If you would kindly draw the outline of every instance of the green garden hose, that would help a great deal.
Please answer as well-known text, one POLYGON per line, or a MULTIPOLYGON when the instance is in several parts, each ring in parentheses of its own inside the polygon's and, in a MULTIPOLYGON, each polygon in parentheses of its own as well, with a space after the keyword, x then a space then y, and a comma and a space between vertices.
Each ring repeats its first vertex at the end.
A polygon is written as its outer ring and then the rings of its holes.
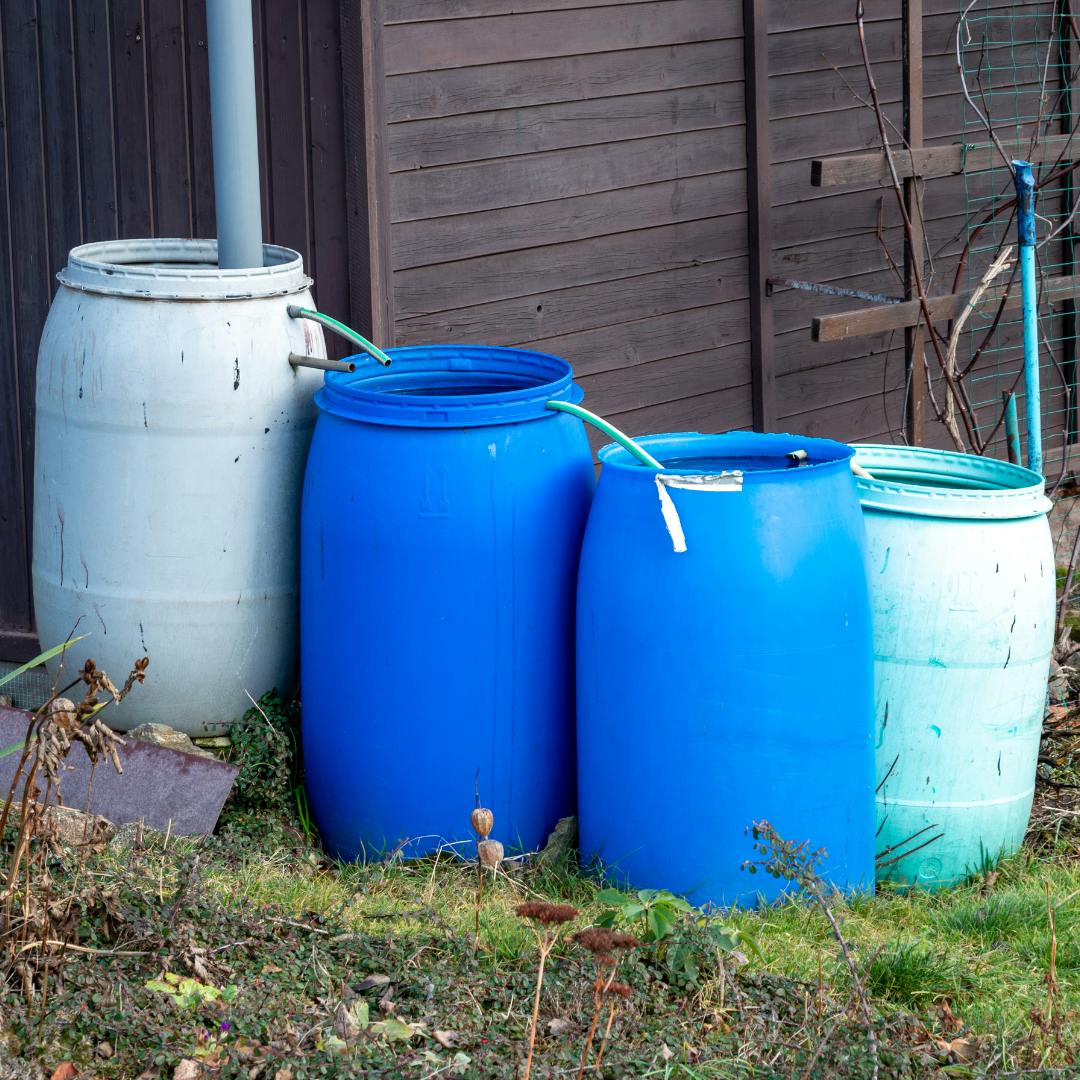
POLYGON ((547 408, 568 413, 591 424, 614 440, 642 463, 659 471, 665 467, 630 437, 597 415, 577 405, 568 402, 552 400, 547 402, 547 408))
POLYGON ((291 304, 287 309, 288 315, 292 318, 301 318, 316 322, 333 331, 356 345, 375 359, 384 366, 390 366, 392 361, 389 355, 357 332, 339 321, 325 314, 309 309, 302 308, 291 304))

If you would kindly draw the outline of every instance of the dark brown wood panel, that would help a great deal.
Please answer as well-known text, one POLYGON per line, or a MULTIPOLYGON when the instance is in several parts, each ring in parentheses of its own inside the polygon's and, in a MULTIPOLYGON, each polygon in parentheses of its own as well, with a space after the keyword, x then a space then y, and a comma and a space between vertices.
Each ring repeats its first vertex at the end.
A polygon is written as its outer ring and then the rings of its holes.
POLYGON ((550 58, 448 70, 412 72, 386 79, 386 119, 389 123, 539 105, 563 101, 582 101, 722 82, 742 67, 742 42, 738 38, 684 44, 550 58))
POLYGON ((751 386, 743 385, 655 404, 648 404, 629 411, 608 413, 615 424, 632 437, 659 432, 693 430, 707 432, 718 432, 749 427, 751 422, 751 386))
POLYGON ((538 203, 397 223, 393 230, 393 255, 395 267, 402 269, 545 245, 565 243, 624 230, 646 222, 656 226, 723 215, 739 210, 745 203, 745 170, 707 174, 538 203))
POLYGON ((564 101, 548 105, 472 113, 466 115, 400 123, 388 127, 389 166, 393 172, 595 145, 686 131, 717 128, 741 123, 742 82, 727 82, 719 85, 699 86, 606 98, 601 110, 593 100, 564 101))
POLYGON ((157 235, 187 237, 193 234, 193 202, 191 193, 189 102, 183 20, 184 13, 182 0, 155 0, 145 5, 147 76, 148 86, 170 88, 171 93, 149 92, 150 174, 156 218, 154 225, 157 235))
MULTIPOLYGON (((633 370, 637 365, 676 356, 719 349, 725 346, 743 343, 747 340, 748 304, 744 299, 720 305, 648 317, 572 334, 527 342, 529 347, 563 356, 571 361, 579 377, 605 371, 623 371, 628 382, 634 379, 633 370)), ((749 365, 747 361, 746 382, 750 381, 749 365)))
POLYGON ((504 7, 505 14, 490 17, 407 23, 387 27, 385 42, 385 70, 388 75, 437 69, 456 68, 564 55, 632 49, 644 46, 669 45, 739 36, 742 17, 736 5, 715 0, 655 0, 606 6, 600 16, 588 6, 567 10, 513 14, 513 6, 504 7))
POLYGON ((743 130, 741 126, 628 140, 601 149, 585 147, 453 167, 420 170, 395 175, 391 193, 393 221, 424 219, 548 201, 720 171, 726 167, 743 169, 743 130))
POLYGON ((433 267, 420 267, 395 274, 395 296, 399 320, 440 311, 453 313, 460 308, 543 291, 686 267, 714 260, 721 254, 745 242, 745 222, 742 213, 725 217, 612 234, 572 243, 517 251, 433 267))
POLYGON ((685 400, 701 394, 711 394, 718 391, 740 389, 746 385, 750 361, 749 347, 745 342, 723 348, 680 356, 669 357, 639 365, 633 369, 633 378, 627 378, 621 369, 581 377, 579 381, 585 390, 590 406, 606 414, 619 414, 648 405, 685 400))
MULTIPOLYGON (((386 0, 386 24, 419 21, 439 21, 447 19, 471 18, 507 14, 507 0, 386 0)), ((511 10, 516 13, 535 12, 551 12, 585 6, 599 7, 612 6, 623 6, 628 3, 644 3, 652 0, 514 0, 511 10)))
POLYGON ((509 345, 670 312, 676 312, 745 297, 747 290, 745 258, 733 258, 580 286, 558 289, 472 307, 455 308, 452 312, 398 321, 398 344, 428 343, 440 334, 459 341, 480 341, 494 345, 509 345))

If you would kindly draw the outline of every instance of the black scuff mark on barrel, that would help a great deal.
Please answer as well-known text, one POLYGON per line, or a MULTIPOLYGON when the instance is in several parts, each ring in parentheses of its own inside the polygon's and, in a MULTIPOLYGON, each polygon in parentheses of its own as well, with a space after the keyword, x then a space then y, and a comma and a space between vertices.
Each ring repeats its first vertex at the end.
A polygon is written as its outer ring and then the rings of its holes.
POLYGON ((57 508, 57 515, 59 523, 59 546, 60 550, 59 567, 59 583, 63 587, 64 577, 64 534, 65 520, 62 508, 58 503, 57 508))
POLYGON ((882 725, 883 732, 887 726, 889 719, 889 703, 887 700, 884 707, 884 711, 882 725))
POLYGON ((1015 614, 1010 627, 1010 634, 1014 632, 1016 624, 1017 618, 1015 614))
POLYGON ((185 356, 184 350, 181 350, 180 357, 180 361, 182 366, 184 364, 185 356))
POLYGON ((264 427, 264 434, 266 434, 270 432, 270 428, 268 427, 264 427))
POLYGON ((1004 669, 1008 667, 1011 657, 1011 646, 1010 644, 1008 651, 1006 659, 1002 669, 1004 669))
POLYGON ((240 455, 237 455, 234 459, 234 463, 238 463, 238 462, 240 459, 240 455))
POLYGON ((995 574, 999 573, 1000 571, 1000 563, 995 564, 995 574))
POLYGON ((84 555, 80 552, 80 562, 84 570, 84 588, 89 588, 89 574, 88 567, 84 555))
POLYGON ((137 623, 139 627, 140 643, 142 647, 144 655, 148 654, 145 642, 144 629, 142 622, 137 623))
POLYGON ((1002 775, 1002 767, 1001 769, 1002 761, 1002 754, 999 750, 999 755, 997 761, 997 773, 999 777, 1002 775))
POLYGON ((242 591, 238 596, 236 603, 236 606, 239 606, 241 602, 242 596, 242 591))
POLYGON ((147 410, 145 400, 142 405, 144 428, 148 430, 148 421, 147 410))
POLYGON ((93 604, 94 611, 103 630, 103 634, 107 636, 107 628, 97 604, 93 604))
POLYGON ((237 356, 234 360, 234 378, 233 387, 234 391, 239 390, 240 380, 240 375, 239 360, 237 356))

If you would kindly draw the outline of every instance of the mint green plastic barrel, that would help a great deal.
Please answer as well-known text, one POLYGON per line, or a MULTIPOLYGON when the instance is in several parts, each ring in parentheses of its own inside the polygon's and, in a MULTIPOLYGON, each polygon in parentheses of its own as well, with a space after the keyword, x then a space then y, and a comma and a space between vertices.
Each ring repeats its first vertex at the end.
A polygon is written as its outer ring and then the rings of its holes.
POLYGON ((1042 478, 1032 471, 988 458, 921 448, 867 445, 857 447, 856 462, 875 478, 857 480, 868 533, 875 642, 876 754, 878 790, 878 879, 933 889, 959 882, 1020 847, 1030 813, 1052 645, 1055 608, 1055 565, 1042 478))

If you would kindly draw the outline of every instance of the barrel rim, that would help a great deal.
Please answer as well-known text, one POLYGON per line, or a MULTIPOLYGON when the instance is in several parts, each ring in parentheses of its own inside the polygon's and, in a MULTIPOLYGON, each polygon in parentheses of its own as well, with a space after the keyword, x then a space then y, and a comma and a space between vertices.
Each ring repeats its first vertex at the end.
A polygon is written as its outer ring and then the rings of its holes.
POLYGON ((1045 493, 1045 482, 1040 474, 1018 465, 983 456, 929 448, 866 443, 855 445, 856 463, 871 472, 890 468, 929 480, 951 476, 985 486, 970 488, 958 488, 924 482, 916 484, 890 479, 857 477, 857 489, 864 509, 908 515, 966 520, 1012 520, 1044 516, 1053 505, 1045 493))
MULTIPOLYGON (((815 473, 849 461, 855 453, 851 447, 838 441, 781 433, 766 433, 731 431, 717 434, 685 431, 649 435, 635 438, 635 442, 647 448, 662 464, 665 458, 664 447, 676 446, 685 453, 688 448, 696 451, 708 446, 724 456, 731 456, 733 448, 749 457, 771 452, 780 456, 802 449, 817 453, 821 460, 810 461, 798 467, 799 474, 815 473)), ((612 467, 630 473, 639 473, 651 483, 657 474, 654 470, 644 466, 618 443, 609 443, 600 448, 598 456, 605 470, 612 467)), ((756 478, 772 478, 791 475, 794 471, 790 465, 785 464, 773 469, 755 469, 744 474, 744 481, 751 482, 756 478)), ((703 476, 709 469, 682 469, 664 467, 661 475, 688 476, 703 476)))
POLYGON ((217 239, 136 238, 95 242, 81 245, 70 250, 67 265, 57 273, 57 280, 64 286, 81 291, 126 298, 150 300, 239 300, 292 294, 305 291, 313 282, 304 272, 302 256, 291 248, 270 244, 263 244, 264 266, 250 268, 222 269, 217 266, 217 239))
POLYGON ((482 426, 557 418, 562 415, 546 407, 549 400, 580 402, 585 394, 573 381, 573 370, 567 361, 551 354, 499 346, 438 344, 386 349, 394 365, 387 370, 363 353, 349 358, 357 365, 354 372, 327 372, 321 389, 315 395, 316 404, 325 413, 378 425, 435 428, 482 426), (438 377, 444 386, 453 384, 457 375, 463 385, 476 374, 537 380, 533 384, 492 393, 428 394, 406 392, 406 383, 423 373, 438 377))

